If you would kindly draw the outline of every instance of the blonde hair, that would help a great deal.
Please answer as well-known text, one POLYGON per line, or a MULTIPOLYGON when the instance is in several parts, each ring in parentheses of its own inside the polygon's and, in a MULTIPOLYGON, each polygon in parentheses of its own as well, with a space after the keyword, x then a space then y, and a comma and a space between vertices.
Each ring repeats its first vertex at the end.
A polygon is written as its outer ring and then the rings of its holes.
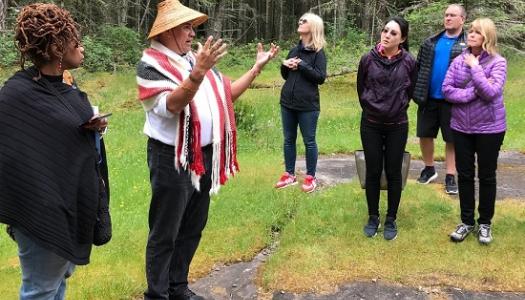
POLYGON ((305 19, 309 25, 311 34, 311 39, 308 44, 305 44, 305 46, 313 49, 318 52, 324 47, 325 47, 326 43, 324 32, 324 24, 322 18, 317 15, 313 13, 306 13, 301 16, 300 20, 301 19, 305 19))
POLYGON ((497 38, 496 27, 494 23, 491 19, 487 18, 478 18, 472 22, 471 27, 469 31, 474 30, 479 31, 483 38, 482 48, 486 51, 491 55, 497 54, 497 38))

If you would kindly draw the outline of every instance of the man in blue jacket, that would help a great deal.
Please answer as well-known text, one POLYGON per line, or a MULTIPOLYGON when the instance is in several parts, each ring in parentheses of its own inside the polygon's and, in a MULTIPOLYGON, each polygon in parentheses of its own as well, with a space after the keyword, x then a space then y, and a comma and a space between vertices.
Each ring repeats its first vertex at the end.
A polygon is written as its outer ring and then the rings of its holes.
POLYGON ((461 5, 453 4, 446 9, 444 16, 444 30, 439 33, 428 38, 424 41, 420 48, 417 59, 418 76, 413 97, 414 101, 419 105, 417 116, 417 135, 420 139, 420 146, 425 167, 418 179, 418 183, 427 184, 439 177, 434 166, 434 141, 440 128, 443 139, 446 143, 445 156, 446 173, 445 180, 445 189, 448 194, 458 194, 458 189, 455 180, 455 163, 454 146, 450 127, 451 105, 444 100, 441 87, 449 65, 455 57, 461 53, 466 46, 463 27, 466 17, 466 11, 461 5))

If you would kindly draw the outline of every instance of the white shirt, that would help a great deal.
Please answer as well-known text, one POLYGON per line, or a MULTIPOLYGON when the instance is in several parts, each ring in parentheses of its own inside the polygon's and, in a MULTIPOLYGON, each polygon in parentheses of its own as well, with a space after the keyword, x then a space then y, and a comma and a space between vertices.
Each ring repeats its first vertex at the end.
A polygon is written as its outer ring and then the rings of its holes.
MULTIPOLYGON (((171 92, 167 91, 157 95, 154 107, 150 110, 146 112, 146 118, 143 132, 149 137, 169 145, 174 145, 177 125, 179 121, 179 114, 174 114, 167 110, 167 97, 171 92)), ((209 101, 215 99, 208 99, 206 93, 202 92, 202 88, 207 88, 207 84, 206 79, 199 88, 193 99, 198 110, 199 119, 201 127, 201 148, 212 143, 212 113, 210 108, 209 101)), ((191 71, 192 67, 189 56, 181 56, 166 47, 157 41, 153 40, 150 46, 168 56, 169 60, 175 61, 185 66, 187 71, 181 72, 184 79, 188 77, 191 71)))

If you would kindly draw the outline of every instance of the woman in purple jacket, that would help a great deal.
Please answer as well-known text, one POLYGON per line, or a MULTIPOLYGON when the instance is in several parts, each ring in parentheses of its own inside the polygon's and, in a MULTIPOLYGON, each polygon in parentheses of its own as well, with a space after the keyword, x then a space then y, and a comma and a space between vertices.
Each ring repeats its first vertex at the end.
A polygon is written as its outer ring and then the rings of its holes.
POLYGON ((380 224, 379 215, 380 181, 381 174, 384 166, 388 183, 388 209, 383 231, 385 240, 394 240, 397 236, 397 226, 395 222, 400 201, 402 186, 402 162, 408 134, 408 121, 407 110, 415 82, 416 71, 414 58, 408 51, 408 36, 409 26, 407 21, 400 17, 392 17, 386 23, 381 33, 381 41, 368 53, 362 57, 359 65, 357 79, 357 88, 360 104, 363 110, 362 115, 360 133, 366 161, 366 194, 369 218, 367 223, 364 227, 364 233, 368 238, 376 235, 380 224))
POLYGON ((474 230, 475 222, 474 218, 475 208, 474 182, 475 172, 475 153, 477 157, 479 187, 479 196, 478 241, 483 244, 488 244, 492 241, 491 226, 491 220, 494 214, 496 191, 496 170, 499 151, 504 139, 506 128, 505 108, 503 102, 503 89, 506 79, 506 60, 496 52, 497 37, 495 24, 489 18, 480 18, 473 22, 468 33, 468 48, 459 56, 455 58, 448 70, 442 89, 447 101, 453 103, 451 121, 450 125, 454 135, 456 160, 461 214, 461 222, 450 236, 452 241, 461 242, 474 230))

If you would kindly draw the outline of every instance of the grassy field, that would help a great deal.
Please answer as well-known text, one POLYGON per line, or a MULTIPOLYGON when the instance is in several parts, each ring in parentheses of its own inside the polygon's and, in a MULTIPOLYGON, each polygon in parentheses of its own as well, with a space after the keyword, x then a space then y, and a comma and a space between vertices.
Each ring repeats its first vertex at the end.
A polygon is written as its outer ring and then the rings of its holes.
MULTIPOLYGON (((525 263, 523 259, 525 223, 525 204, 521 202, 498 202, 494 229, 495 241, 490 247, 480 247, 473 237, 458 246, 449 242, 447 236, 458 220, 458 202, 429 187, 416 185, 411 179, 403 193, 399 214, 399 236, 396 241, 386 242, 382 238, 368 239, 360 233, 366 218, 366 205, 363 192, 355 182, 304 195, 298 188, 276 191, 271 187, 283 170, 281 149, 282 140, 279 106, 280 80, 277 64, 273 64, 258 80, 259 84, 275 87, 249 90, 236 105, 242 113, 240 120, 239 157, 242 171, 212 201, 209 221, 191 271, 191 278, 203 277, 216 264, 248 260, 272 242, 272 230, 280 230, 279 247, 259 273, 259 281, 266 290, 313 291, 330 291, 335 285, 348 281, 378 278, 392 282, 416 286, 452 285, 470 289, 525 291, 525 263)), ((103 110, 113 112, 106 140, 108 149, 112 195, 111 207, 114 226, 114 238, 108 245, 94 249, 90 265, 79 267, 69 282, 69 299, 128 299, 140 295, 145 288, 144 259, 150 191, 145 150, 146 139, 142 133, 144 115, 137 101, 134 73, 131 69, 117 74, 74 72, 80 85, 103 110)), ((321 154, 348 153, 360 148, 359 129, 360 110, 355 92, 355 74, 331 77, 321 90, 322 108, 318 133, 318 143, 321 154)), ((525 152, 525 107, 521 89, 525 82, 524 60, 511 62, 505 94, 509 128, 503 148, 525 152)), ((0 234, 0 289, 3 299, 17 299, 20 276, 15 244, 4 234, 0 234)), ((417 158, 419 149, 415 133, 415 105, 411 105, 408 150, 417 158)), ((240 73, 238 68, 225 68, 225 72, 235 77, 240 73)), ((440 142, 436 154, 442 154, 444 145, 440 142)), ((0 78, 6 78, 9 71, 0 71, 0 78)))

